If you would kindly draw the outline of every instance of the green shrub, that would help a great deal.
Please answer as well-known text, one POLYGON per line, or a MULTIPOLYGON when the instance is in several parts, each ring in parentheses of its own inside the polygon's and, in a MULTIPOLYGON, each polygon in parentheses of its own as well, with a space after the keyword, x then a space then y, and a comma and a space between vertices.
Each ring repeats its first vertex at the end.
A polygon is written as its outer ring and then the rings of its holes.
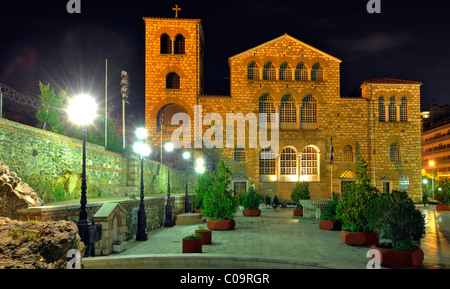
POLYGON ((259 194, 257 192, 256 188, 253 187, 255 186, 250 186, 245 195, 243 201, 243 205, 245 210, 255 210, 259 209, 259 206, 261 202, 261 198, 259 194))
POLYGON ((233 190, 229 189, 231 185, 231 172, 225 164, 223 160, 221 160, 218 165, 218 170, 211 174, 211 181, 206 188, 200 188, 204 192, 203 203, 204 207, 202 210, 203 215, 211 219, 220 220, 226 220, 233 219, 236 213, 238 202, 233 190))
POLYGON ((195 209, 200 209, 200 210, 204 208, 204 204, 203 203, 206 190, 211 186, 212 186, 212 180, 211 175, 204 174, 199 177, 197 181, 199 187, 194 189, 195 194, 194 197, 193 204, 195 209))
POLYGON ((446 178, 439 181, 439 186, 438 190, 435 191, 435 197, 441 204, 445 206, 449 206, 450 204, 450 179, 448 178, 446 178))
POLYGON ((309 184, 308 182, 297 182, 297 183, 292 192, 290 197, 293 202, 296 203, 297 207, 297 209, 302 209, 302 205, 300 204, 300 200, 309 199, 310 199, 309 184))
POLYGON ((183 239, 200 239, 202 238, 201 234, 197 234, 194 233, 190 234, 183 239))
POLYGON ((425 222, 424 217, 420 211, 416 209, 414 203, 408 196, 406 192, 402 191, 393 190, 391 194, 387 193, 381 193, 378 198, 369 205, 366 213, 370 228, 379 234, 382 238, 392 240, 392 249, 405 250, 412 250, 416 249, 412 242, 414 240, 419 240, 425 236, 425 222))
POLYGON ((280 204, 280 203, 276 194, 275 193, 273 200, 273 205, 274 207, 278 207, 280 204))
POLYGON ((268 195, 266 195, 265 198, 265 204, 266 206, 270 206, 272 202, 272 200, 270 196, 268 195))
POLYGON ((333 199, 326 207, 325 205, 324 212, 321 214, 320 219, 321 220, 337 220, 336 210, 338 203, 337 195, 335 194, 333 194, 333 199))

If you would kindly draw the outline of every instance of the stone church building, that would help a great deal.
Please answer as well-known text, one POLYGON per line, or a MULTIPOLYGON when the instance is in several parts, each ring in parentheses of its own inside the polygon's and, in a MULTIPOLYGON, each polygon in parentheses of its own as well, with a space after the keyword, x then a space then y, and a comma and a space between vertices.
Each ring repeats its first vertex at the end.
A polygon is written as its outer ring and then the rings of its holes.
MULTIPOLYGON (((191 136, 189 149, 196 157, 203 156, 210 170, 223 158, 233 173, 233 185, 237 193, 242 194, 253 181, 261 196, 277 194, 278 198, 290 202, 290 194, 297 181, 309 181, 312 199, 329 199, 332 192, 340 193, 346 183, 356 181, 356 163, 362 156, 368 163, 372 183, 381 191, 406 190, 416 203, 422 199, 421 165, 420 82, 405 80, 382 78, 364 81, 355 95, 340 96, 340 68, 341 60, 286 34, 233 56, 228 59, 230 71, 230 95, 204 95, 203 90, 203 57, 204 37, 200 19, 163 18, 144 18, 146 43, 145 52, 146 69, 145 73, 145 121, 155 158, 167 163, 167 153, 161 150, 161 145, 169 141, 181 124, 171 124, 172 117, 179 112, 188 115, 191 123, 187 132, 191 136), (278 130, 278 150, 274 151, 273 147, 249 146, 253 136, 249 122, 245 128, 245 145, 239 145, 235 136, 233 147, 225 147, 225 137, 229 132, 214 136, 224 147, 208 149, 205 145, 195 147, 194 140, 219 123, 225 131, 227 114, 259 115, 258 125, 266 127, 269 140, 274 120, 278 130), (221 116, 223 123, 216 122, 209 124, 204 117, 212 113, 221 116), (333 165, 330 164, 331 142, 333 149, 333 165), (203 124, 195 126, 200 120, 203 124)), ((172 153, 173 161, 186 149, 181 148, 172 153)), ((180 169, 185 167, 184 161, 179 158, 180 169)), ((235 125, 233 134, 237 136, 239 128, 235 125)), ((192 158, 189 163, 189 168, 194 166, 192 158)))

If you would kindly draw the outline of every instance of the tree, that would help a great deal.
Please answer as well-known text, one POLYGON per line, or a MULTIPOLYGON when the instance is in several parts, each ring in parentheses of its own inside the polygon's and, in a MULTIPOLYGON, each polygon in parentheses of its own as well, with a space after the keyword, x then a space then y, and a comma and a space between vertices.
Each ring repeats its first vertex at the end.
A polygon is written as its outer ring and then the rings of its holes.
POLYGON ((44 130, 48 130, 56 133, 63 134, 65 130, 64 129, 64 107, 68 98, 67 89, 60 91, 59 96, 56 96, 54 89, 50 87, 50 84, 44 85, 40 82, 39 83, 41 93, 39 96, 41 100, 41 106, 37 112, 36 117, 40 122, 40 124, 44 130))

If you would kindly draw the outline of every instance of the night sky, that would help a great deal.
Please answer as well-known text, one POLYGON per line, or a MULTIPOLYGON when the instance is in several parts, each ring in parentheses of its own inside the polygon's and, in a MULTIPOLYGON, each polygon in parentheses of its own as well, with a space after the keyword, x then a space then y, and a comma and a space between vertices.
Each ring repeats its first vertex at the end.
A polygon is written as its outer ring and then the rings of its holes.
POLYGON ((121 108, 120 91, 120 70, 127 70, 130 76, 130 104, 126 110, 135 114, 139 122, 143 121, 144 77, 144 17, 174 17, 173 7, 177 4, 182 8, 179 17, 201 19, 205 38, 205 94, 229 94, 229 78, 228 58, 286 33, 302 41, 342 60, 341 67, 341 95, 349 95, 365 80, 382 77, 421 81, 422 110, 427 110, 434 104, 442 105, 450 104, 450 94, 447 90, 450 79, 450 6, 447 1, 427 1, 381 0, 381 14, 369 14, 366 9, 367 0, 285 1, 262 0, 222 1, 207 1, 129 0, 125 1, 81 0, 81 14, 69 14, 66 9, 67 0, 19 0, 15 1, 1 1, 0 8, 0 82, 25 94, 39 96, 39 81, 50 84, 58 90, 68 88, 71 94, 91 93, 102 106, 105 94, 105 60, 108 59, 108 98, 121 108))

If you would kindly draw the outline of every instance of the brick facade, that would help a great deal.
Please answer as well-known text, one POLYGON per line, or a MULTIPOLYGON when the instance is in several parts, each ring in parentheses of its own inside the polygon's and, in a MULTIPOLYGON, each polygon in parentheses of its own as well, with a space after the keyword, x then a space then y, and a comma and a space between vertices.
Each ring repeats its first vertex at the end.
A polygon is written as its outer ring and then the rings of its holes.
MULTIPOLYGON (((146 29, 146 127, 149 132, 153 147, 159 147, 161 142, 161 132, 158 128, 158 114, 166 105, 175 104, 181 106, 191 119, 191 146, 194 146, 194 123, 195 105, 201 105, 202 124, 202 134, 211 133, 214 126, 205 124, 205 116, 215 112, 222 120, 223 136, 215 135, 217 143, 223 144, 223 148, 197 149, 196 155, 203 153, 209 155, 209 161, 215 163, 222 158, 226 160, 233 172, 240 176, 247 175, 246 187, 253 181, 262 196, 277 194, 280 199, 290 202, 290 194, 297 181, 309 180, 312 199, 330 198, 331 190, 339 194, 345 181, 355 181, 356 161, 363 156, 368 162, 373 183, 380 189, 398 189, 401 177, 411 196, 416 201, 421 200, 420 125, 420 82, 386 79, 366 81, 360 87, 360 94, 349 97, 340 96, 340 60, 286 34, 229 58, 230 76, 230 96, 206 95, 202 94, 202 58, 203 36, 200 20, 181 19, 144 18, 146 29), (258 115, 265 110, 280 114, 279 151, 275 153, 275 161, 270 163, 259 160, 263 148, 259 142, 255 148, 250 147, 251 130, 250 123, 246 123, 245 136, 246 140, 244 150, 236 150, 238 133, 237 122, 234 128, 234 144, 226 149, 227 114, 258 115), (179 32, 185 37, 185 55, 161 54, 161 37, 165 32, 173 40, 179 32), (385 113, 388 118, 390 96, 395 96, 396 121, 380 121, 378 100, 382 94, 385 98, 385 113), (166 88, 166 78, 172 71, 180 75, 180 87, 176 89, 166 88), (400 150, 400 159, 390 160, 390 147, 394 142, 400 150), (333 138, 334 158, 333 166, 330 165, 331 136, 333 138), (406 120, 404 107, 400 104, 404 95, 407 101, 406 120), (266 171, 260 169, 267 164, 272 167, 266 171)), ((162 129, 163 141, 168 141, 177 126, 164 125, 162 129)))

